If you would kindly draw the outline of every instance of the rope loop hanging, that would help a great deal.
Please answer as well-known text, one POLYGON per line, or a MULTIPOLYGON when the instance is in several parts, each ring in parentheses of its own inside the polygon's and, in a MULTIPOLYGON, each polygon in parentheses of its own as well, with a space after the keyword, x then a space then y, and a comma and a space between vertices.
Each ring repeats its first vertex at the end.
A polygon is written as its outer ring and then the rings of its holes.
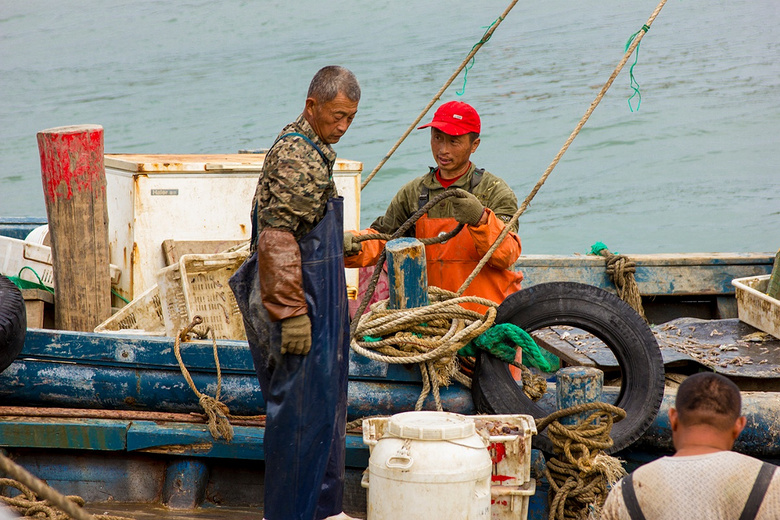
POLYGON ((206 413, 208 420, 208 429, 214 439, 224 438, 228 442, 232 441, 233 435, 233 428, 228 419, 229 411, 228 406, 219 400, 220 396, 222 380, 220 363, 219 362, 216 341, 213 331, 209 330, 212 336, 214 357, 217 371, 217 387, 214 397, 204 394, 198 390, 188 370, 184 364, 181 355, 181 341, 187 341, 190 333, 196 326, 202 324, 203 320, 201 316, 194 316, 192 322, 181 330, 174 340, 174 354, 179 364, 182 373, 193 392, 198 396, 200 404, 206 413))

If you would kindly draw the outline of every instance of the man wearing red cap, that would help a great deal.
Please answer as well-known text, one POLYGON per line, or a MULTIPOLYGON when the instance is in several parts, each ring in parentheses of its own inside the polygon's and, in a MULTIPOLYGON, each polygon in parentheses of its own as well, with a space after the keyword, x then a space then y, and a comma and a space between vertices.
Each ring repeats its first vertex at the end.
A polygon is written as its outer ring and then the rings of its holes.
MULTIPOLYGON (((467 224, 460 233, 446 242, 426 246, 428 284, 454 292, 458 290, 491 246, 517 210, 517 199, 505 181, 490 173, 478 168, 470 161, 470 157, 479 147, 481 126, 479 115, 474 108, 464 102, 452 101, 440 106, 431 122, 418 128, 431 128, 431 148, 437 167, 430 169, 429 173, 408 183, 395 195, 385 214, 374 221, 369 229, 344 233, 345 266, 350 267, 362 267, 375 264, 384 246, 384 241, 375 240, 356 242, 354 236, 375 233, 393 233, 430 199, 448 188, 459 188, 470 194, 464 198, 450 196, 429 210, 408 234, 420 238, 434 237, 454 229, 458 223, 467 224)), ((482 297, 500 303, 510 294, 520 289, 522 273, 510 269, 521 253, 521 243, 515 225, 468 288, 464 294, 482 297)), ((485 307, 468 302, 464 307, 484 312, 485 307)))

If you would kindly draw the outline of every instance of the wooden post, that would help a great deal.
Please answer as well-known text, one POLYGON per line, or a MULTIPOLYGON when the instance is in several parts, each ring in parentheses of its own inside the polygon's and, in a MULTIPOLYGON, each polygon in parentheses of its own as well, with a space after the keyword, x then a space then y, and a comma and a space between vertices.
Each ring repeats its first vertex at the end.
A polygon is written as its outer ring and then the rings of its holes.
POLYGON ((53 128, 38 132, 37 138, 41 162, 42 180, 50 232, 55 288, 55 328, 64 330, 91 331, 111 314, 111 287, 108 244, 108 222, 104 160, 103 128, 98 125, 78 125, 53 128))
POLYGON ((388 308, 393 309, 411 308, 425 306, 429 303, 428 297, 427 272, 425 249, 424 245, 418 239, 405 237, 389 241, 386 246, 389 288, 389 297, 388 308))
MULTIPOLYGON (((556 398, 558 409, 564 409, 576 405, 594 402, 602 400, 603 378, 603 371, 591 367, 573 366, 560 369, 557 373, 556 398)), ((584 412, 564 417, 560 419, 561 424, 570 425, 575 425, 578 421, 586 419, 592 412, 584 412)))

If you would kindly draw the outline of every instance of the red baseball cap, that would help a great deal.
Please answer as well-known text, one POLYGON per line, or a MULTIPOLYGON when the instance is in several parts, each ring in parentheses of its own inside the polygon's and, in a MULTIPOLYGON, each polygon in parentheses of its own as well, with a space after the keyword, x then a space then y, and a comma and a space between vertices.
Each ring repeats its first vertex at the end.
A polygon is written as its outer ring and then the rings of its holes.
POLYGON ((477 112, 473 107, 466 103, 458 101, 450 101, 440 106, 435 113, 433 120, 429 123, 418 128, 434 127, 449 135, 458 136, 467 134, 473 132, 480 133, 481 128, 481 124, 479 116, 477 112))

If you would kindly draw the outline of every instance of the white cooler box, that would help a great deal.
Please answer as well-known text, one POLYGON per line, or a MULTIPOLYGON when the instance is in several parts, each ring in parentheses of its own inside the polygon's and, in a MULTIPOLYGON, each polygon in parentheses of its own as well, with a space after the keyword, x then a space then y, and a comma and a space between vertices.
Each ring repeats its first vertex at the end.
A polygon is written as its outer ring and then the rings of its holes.
MULTIPOLYGON (((130 301, 155 284, 158 270, 166 266, 162 244, 164 240, 185 241, 249 240, 251 233, 250 210, 265 154, 246 153, 223 155, 157 155, 105 154, 109 226, 110 262, 121 269, 122 275, 115 290, 130 301)), ((360 190, 361 162, 338 159, 334 169, 334 179, 340 195, 345 198, 344 221, 345 229, 360 229, 360 190)), ((347 284, 350 297, 356 298, 358 282, 357 269, 347 269, 347 284)))

